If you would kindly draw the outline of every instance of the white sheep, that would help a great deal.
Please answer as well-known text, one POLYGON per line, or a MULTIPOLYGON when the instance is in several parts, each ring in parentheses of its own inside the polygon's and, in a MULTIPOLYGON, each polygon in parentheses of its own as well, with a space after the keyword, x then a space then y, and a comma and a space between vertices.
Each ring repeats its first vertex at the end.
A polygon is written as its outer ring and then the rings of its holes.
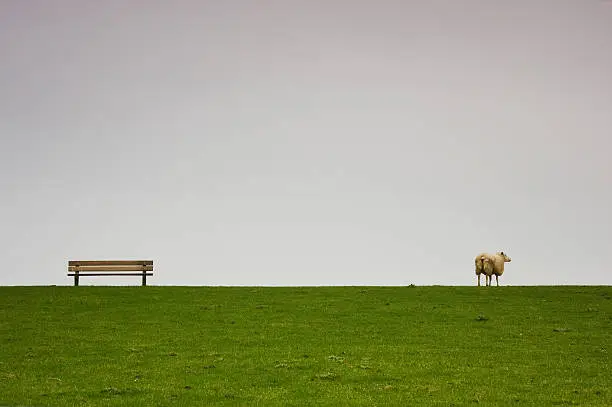
POLYGON ((478 286, 480 286, 480 275, 485 273, 485 282, 487 286, 491 286, 492 275, 496 275, 496 282, 499 287, 499 276, 503 275, 505 262, 510 262, 511 258, 501 251, 494 254, 482 253, 478 254, 475 258, 475 272, 478 277, 478 286))

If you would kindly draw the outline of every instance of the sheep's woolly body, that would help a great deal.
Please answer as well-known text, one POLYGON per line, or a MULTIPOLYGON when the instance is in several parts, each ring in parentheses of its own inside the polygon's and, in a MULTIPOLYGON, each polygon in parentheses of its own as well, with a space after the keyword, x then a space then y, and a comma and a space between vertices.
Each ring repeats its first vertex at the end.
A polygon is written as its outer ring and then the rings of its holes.
MULTIPOLYGON (((495 272, 495 261, 492 261, 490 257, 487 257, 482 260, 483 262, 483 270, 484 274, 490 278, 495 272)), ((503 264, 502 262, 502 266, 503 268, 503 264)))
POLYGON ((499 254, 495 253, 497 254, 490 256, 490 260, 492 261, 492 271, 494 275, 500 276, 503 274, 504 270, 504 266, 505 260, 503 256, 499 254))

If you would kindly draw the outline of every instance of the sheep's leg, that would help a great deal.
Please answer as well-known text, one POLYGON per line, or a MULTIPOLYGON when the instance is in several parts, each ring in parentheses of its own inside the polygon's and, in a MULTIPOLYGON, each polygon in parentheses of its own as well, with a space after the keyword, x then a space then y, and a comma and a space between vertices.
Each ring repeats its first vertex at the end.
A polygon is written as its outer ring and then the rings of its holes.
POLYGON ((496 281, 498 287, 499 285, 498 277, 499 277, 496 273, 496 281))
POLYGON ((478 286, 481 286, 481 275, 479 274, 477 275, 478 279, 478 286))

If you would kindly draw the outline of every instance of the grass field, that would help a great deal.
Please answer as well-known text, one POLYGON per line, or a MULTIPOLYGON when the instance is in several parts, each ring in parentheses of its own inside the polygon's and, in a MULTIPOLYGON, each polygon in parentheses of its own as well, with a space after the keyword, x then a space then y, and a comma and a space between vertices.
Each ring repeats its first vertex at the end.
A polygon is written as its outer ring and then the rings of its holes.
POLYGON ((363 406, 448 405, 565 405, 612 406, 612 366, 609 355, 612 344, 612 287, 547 287, 325 287, 315 288, 113 287, 0 287, 0 406, 100 406, 295 405, 363 406))

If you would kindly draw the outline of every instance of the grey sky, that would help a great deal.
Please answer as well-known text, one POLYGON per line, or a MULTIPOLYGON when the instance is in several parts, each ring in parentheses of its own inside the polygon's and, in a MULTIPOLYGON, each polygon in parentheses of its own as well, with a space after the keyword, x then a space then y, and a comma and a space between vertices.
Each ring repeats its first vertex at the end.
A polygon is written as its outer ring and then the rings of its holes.
MULTIPOLYGON (((609 261, 612 243, 612 2, 591 0, 438 1, 168 1, 0 0, 0 285, 72 284, 66 273, 67 259, 155 259, 156 269, 151 285, 340 285, 475 284, 472 259, 478 252, 504 250, 513 258, 500 282, 505 285, 556 284, 611 284, 609 261)), ((124 280, 88 278, 84 284, 116 284, 124 280)))

